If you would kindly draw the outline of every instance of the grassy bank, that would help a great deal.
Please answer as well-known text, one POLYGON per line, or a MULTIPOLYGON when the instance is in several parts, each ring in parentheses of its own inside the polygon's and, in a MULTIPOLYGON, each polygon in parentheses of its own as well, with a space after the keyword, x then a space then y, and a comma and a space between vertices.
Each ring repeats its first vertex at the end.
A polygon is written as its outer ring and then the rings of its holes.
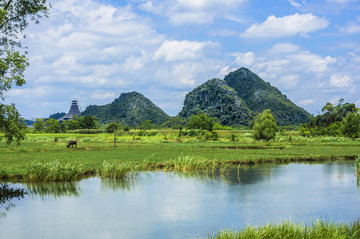
POLYGON ((240 231, 232 230, 225 230, 221 231, 216 234, 207 236, 208 238, 215 239, 254 239, 263 238, 282 239, 286 238, 297 239, 297 238, 301 239, 305 238, 310 239, 331 239, 360 238, 360 222, 356 221, 351 224, 336 223, 330 222, 326 222, 318 220, 318 221, 309 226, 300 224, 295 224, 291 222, 286 222, 278 224, 270 224, 263 226, 256 227, 252 226, 249 226, 240 231))
MULTIPOLYGON (((20 146, 10 145, 0 142, 0 177, 4 179, 35 181, 26 179, 30 164, 43 164, 55 162, 77 168, 74 174, 80 177, 101 171, 105 172, 103 166, 104 162, 114 166, 120 164, 121 168, 128 167, 144 170, 168 170, 179 171, 192 169, 196 171, 208 170, 214 166, 233 164, 249 164, 271 162, 284 162, 314 160, 331 160, 348 158, 353 159, 360 154, 360 141, 337 137, 327 137, 307 138, 299 136, 296 132, 285 132, 277 136, 276 140, 269 143, 258 141, 254 141, 251 137, 251 131, 218 131, 219 137, 216 141, 208 140, 201 132, 194 136, 184 136, 179 139, 177 131, 150 131, 139 137, 139 132, 133 131, 117 137, 117 143, 115 148, 112 134, 28 134, 26 139, 20 146), (78 139, 78 147, 67 149, 66 142, 71 139, 78 139), (181 162, 185 157, 197 160, 189 160, 181 162)), ((112 169, 108 168, 108 172, 103 174, 109 174, 112 169)), ((66 169, 63 173, 72 170, 66 169)))

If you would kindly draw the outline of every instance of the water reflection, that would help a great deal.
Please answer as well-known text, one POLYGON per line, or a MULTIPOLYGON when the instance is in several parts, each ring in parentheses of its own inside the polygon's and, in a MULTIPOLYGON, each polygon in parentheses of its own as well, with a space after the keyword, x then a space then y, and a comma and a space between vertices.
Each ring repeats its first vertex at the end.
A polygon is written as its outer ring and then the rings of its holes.
POLYGON ((39 196, 43 198, 47 196, 51 196, 55 198, 67 197, 71 197, 73 196, 78 197, 80 194, 80 189, 78 183, 79 182, 48 182, 46 183, 27 183, 26 186, 30 196, 39 196))
POLYGON ((203 182, 213 181, 214 183, 223 182, 227 184, 255 184, 260 182, 268 178, 271 174, 273 170, 281 166, 277 164, 269 164, 265 165, 248 165, 244 166, 242 165, 230 167, 226 168, 226 173, 222 173, 218 170, 211 172, 186 172, 168 173, 167 176, 172 177, 171 175, 175 175, 181 178, 194 178, 203 182))
POLYGON ((138 179, 132 179, 128 180, 122 179, 104 178, 101 178, 101 189, 104 191, 119 191, 117 190, 128 191, 133 190, 138 183, 138 180, 140 180, 140 177, 136 178, 138 179))
POLYGON ((14 199, 18 199, 18 200, 22 199, 27 192, 23 189, 16 188, 10 187, 11 185, 4 183, 0 183, 0 217, 5 217, 8 211, 9 213, 10 209, 15 207, 15 204, 11 201, 14 199))

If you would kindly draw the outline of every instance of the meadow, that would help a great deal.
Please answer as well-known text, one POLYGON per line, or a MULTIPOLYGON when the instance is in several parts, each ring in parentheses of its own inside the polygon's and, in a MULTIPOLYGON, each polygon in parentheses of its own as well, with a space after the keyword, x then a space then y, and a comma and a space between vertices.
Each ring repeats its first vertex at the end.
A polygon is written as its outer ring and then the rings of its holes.
POLYGON ((116 176, 115 169, 122 171, 127 167, 126 174, 131 171, 164 170, 182 171, 187 170, 202 171, 214 166, 263 163, 271 162, 278 163, 297 161, 309 161, 353 159, 360 154, 360 141, 342 137, 301 137, 297 131, 280 131, 275 139, 269 142, 253 140, 251 130, 230 130, 216 131, 216 135, 203 131, 192 130, 183 132, 183 136, 179 136, 179 130, 153 130, 143 131, 133 130, 126 132, 122 132, 116 136, 116 147, 114 143, 114 135, 108 133, 92 134, 70 133, 54 134, 38 133, 29 133, 19 147, 14 144, 8 145, 4 142, 0 142, 0 176, 3 180, 18 181, 68 181, 75 180, 88 175, 116 176), (66 144, 71 139, 76 139, 78 143, 77 148, 67 148, 66 144), (51 171, 53 176, 45 175, 47 171, 51 171), (35 177, 34 172, 43 175, 35 177), (200 167, 198 162, 202 162, 200 167))

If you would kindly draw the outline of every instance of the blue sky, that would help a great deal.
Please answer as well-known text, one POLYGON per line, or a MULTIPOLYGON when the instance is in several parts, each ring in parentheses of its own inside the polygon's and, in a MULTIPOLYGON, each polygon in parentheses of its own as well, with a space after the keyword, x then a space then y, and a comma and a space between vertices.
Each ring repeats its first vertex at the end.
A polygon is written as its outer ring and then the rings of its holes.
POLYGON ((68 111, 72 99, 78 99, 83 110, 90 104, 103 105, 111 102, 122 93, 136 91, 146 96, 171 116, 175 116, 181 110, 186 93, 208 80, 216 77, 222 78, 230 72, 241 67, 246 67, 283 92, 288 98, 314 115, 318 114, 327 102, 335 103, 342 98, 347 102, 353 102, 360 106, 360 97, 357 91, 360 85, 360 0, 316 0, 312 1, 292 0, 262 1, 258 0, 132 0, 122 1, 100 0, 51 0, 52 7, 49 18, 43 18, 40 24, 28 26, 24 43, 29 47, 28 54, 30 65, 25 74, 27 85, 20 87, 15 87, 7 93, 6 103, 14 102, 24 118, 48 117, 52 113, 68 111))

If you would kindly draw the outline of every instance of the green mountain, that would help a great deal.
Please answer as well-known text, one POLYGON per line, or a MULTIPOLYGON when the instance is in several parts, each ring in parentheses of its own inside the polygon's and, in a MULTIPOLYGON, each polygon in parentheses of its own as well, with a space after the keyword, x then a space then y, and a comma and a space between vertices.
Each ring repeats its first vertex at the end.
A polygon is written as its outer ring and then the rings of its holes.
POLYGON ((141 94, 136 92, 130 92, 128 93, 122 93, 119 98, 115 99, 112 103, 101 106, 91 105, 86 108, 82 113, 82 115, 89 115, 97 117, 101 123, 106 123, 113 122, 115 117, 118 122, 132 126, 139 125, 143 121, 151 119, 152 123, 159 124, 163 123, 169 119, 169 116, 147 98, 141 94))
POLYGON ((220 79, 212 79, 199 86, 186 95, 183 108, 179 115, 182 117, 187 117, 198 114, 202 112, 206 113, 207 115, 218 119, 222 125, 229 125, 238 124, 247 125, 251 118, 251 111, 247 107, 241 98, 239 98, 236 91, 228 86, 226 82, 220 79))
POLYGON ((275 87, 271 86, 270 83, 264 81, 258 76, 246 68, 241 68, 228 74, 224 79, 230 88, 231 86, 237 93, 240 98, 244 101, 248 108, 256 113, 259 113, 269 108, 276 119, 278 125, 298 125, 301 123, 306 123, 310 121, 310 114, 303 109, 299 107, 292 102, 275 87))

